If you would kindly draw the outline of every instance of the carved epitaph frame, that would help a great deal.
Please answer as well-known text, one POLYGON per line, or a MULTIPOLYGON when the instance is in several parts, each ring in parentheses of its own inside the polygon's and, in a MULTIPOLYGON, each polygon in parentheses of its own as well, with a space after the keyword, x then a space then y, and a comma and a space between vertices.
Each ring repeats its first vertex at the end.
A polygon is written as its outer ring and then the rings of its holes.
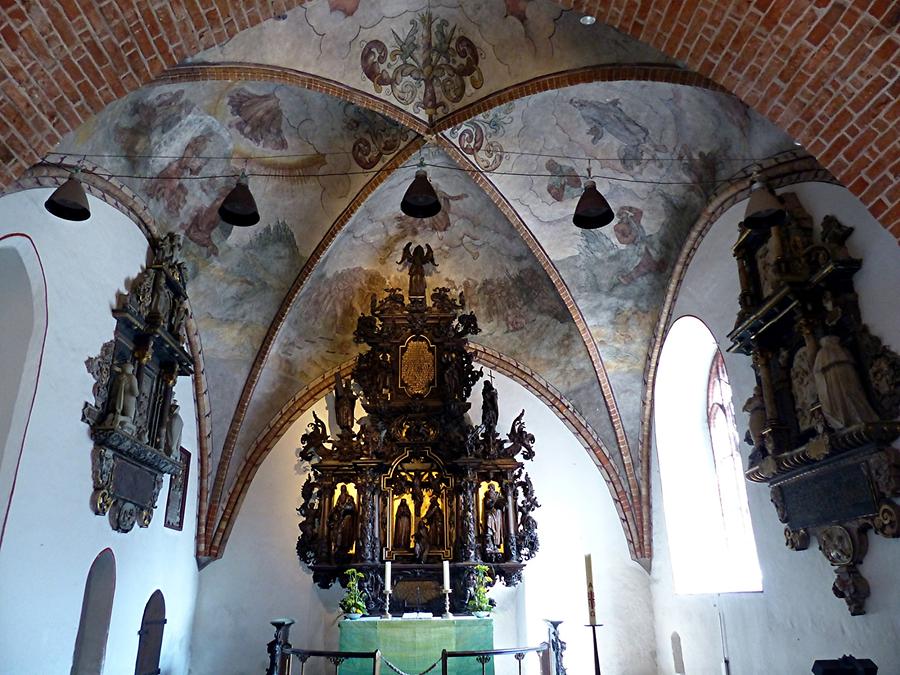
POLYGON ((757 388, 743 408, 751 413, 747 441, 752 447, 746 479, 770 485, 770 497, 784 528, 786 546, 794 550, 805 550, 813 537, 834 571, 833 594, 845 601, 852 616, 865 613, 865 601, 872 591, 859 569, 868 549, 868 531, 890 538, 900 537, 900 509, 892 499, 900 495, 900 450, 891 445, 900 434, 900 357, 884 345, 862 321, 852 278, 863 262, 851 256, 845 244, 853 229, 826 215, 816 238, 811 219, 793 194, 780 195, 790 215, 786 223, 760 231, 742 227, 733 252, 737 260, 741 290, 739 311, 729 350, 752 356, 757 388))
POLYGON ((170 233, 154 243, 150 251, 150 264, 131 281, 128 293, 121 294, 112 313, 117 322, 113 339, 102 346, 98 356, 86 359, 85 366, 95 381, 92 391, 95 400, 84 404, 81 420, 89 425, 94 447, 92 451, 93 491, 90 503, 95 514, 108 516, 112 529, 128 533, 134 526, 147 527, 151 521, 165 474, 184 481, 180 442, 183 423, 173 396, 177 377, 192 375, 192 361, 184 346, 188 306, 185 265, 178 259, 181 243, 180 235, 170 233))
POLYGON ((183 528, 189 482, 191 454, 186 448, 180 447, 180 455, 181 473, 170 477, 166 506, 164 526, 180 532, 183 528))

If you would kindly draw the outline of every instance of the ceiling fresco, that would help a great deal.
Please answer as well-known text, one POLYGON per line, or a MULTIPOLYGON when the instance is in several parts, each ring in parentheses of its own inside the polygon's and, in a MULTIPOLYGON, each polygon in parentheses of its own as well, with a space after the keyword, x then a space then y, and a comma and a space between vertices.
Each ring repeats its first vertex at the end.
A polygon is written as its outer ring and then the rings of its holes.
MULTIPOLYGON (((284 67, 340 83, 330 94, 274 81, 210 81, 197 69, 198 81, 151 85, 115 102, 58 145, 70 162, 82 154, 129 186, 146 203, 161 229, 183 233, 192 307, 202 343, 211 412, 210 477, 225 483, 219 509, 231 490, 247 489, 234 476, 260 432, 296 392, 359 351, 351 339, 358 315, 369 308, 371 294, 406 285, 406 274, 396 262, 407 240, 432 245, 438 264, 428 283, 463 291, 483 330, 474 340, 520 363, 561 392, 603 444, 627 493, 626 518, 639 519, 647 474, 640 465, 640 426, 645 362, 672 270, 686 236, 721 182, 756 159, 794 148, 791 139, 726 93, 665 82, 599 81, 533 93, 467 118, 448 114, 539 76, 591 65, 658 63, 678 67, 653 50, 603 25, 583 26, 577 14, 546 0, 424 0, 316 0, 240 33, 223 46, 197 54, 189 63, 242 62, 284 67), (592 174, 617 215, 612 225, 597 231, 577 230, 570 221, 588 172, 588 156, 592 174), (420 157, 444 205, 435 218, 417 220, 401 215, 398 205, 420 157), (220 221, 216 209, 245 168, 263 220, 252 228, 231 228, 220 221), (465 122, 427 138, 362 106, 375 106, 421 130, 431 124, 465 122), (221 460, 228 429, 237 433, 236 441, 221 460), (329 231, 347 221, 321 256, 329 231), (278 310, 287 299, 291 304, 283 323, 278 310), (236 414, 243 391, 247 415, 236 414)), ((649 542, 635 541, 635 552, 649 551, 649 542)))
POLYGON ((287 13, 281 18, 240 33, 225 44, 200 53, 191 62, 243 62, 283 67, 324 77, 381 98, 430 123, 458 109, 509 86, 546 74, 587 66, 617 63, 674 63, 659 52, 600 23, 586 27, 579 22, 580 15, 548 0, 464 0, 441 0, 413 2, 406 0, 314 0, 287 13))
POLYGON ((58 150, 68 153, 104 154, 90 159, 116 175, 178 179, 166 180, 120 179, 145 199, 161 228, 184 234, 184 254, 189 267, 192 308, 202 337, 212 416, 214 461, 219 451, 252 361, 284 296, 313 249, 341 211, 371 177, 373 171, 415 135, 375 113, 312 91, 267 83, 201 83, 147 87, 109 106, 104 112, 61 141, 58 150), (216 210, 241 169, 270 177, 253 177, 250 183, 263 218, 254 228, 233 228, 220 221, 216 210), (320 176, 327 173, 352 175, 320 176))
MULTIPOLYGON (((298 295, 276 341, 259 382, 236 447, 235 466, 261 430, 296 392, 327 370, 336 367, 360 351, 352 338, 358 316, 369 311, 371 296, 393 287, 407 291, 408 273, 397 262, 407 241, 431 245, 438 265, 426 279, 430 289, 445 287, 464 293, 468 309, 476 313, 482 331, 472 340, 497 350, 541 374, 574 403, 610 448, 616 444, 596 377, 575 323, 549 278, 508 220, 464 171, 435 169, 429 172, 444 209, 432 218, 416 219, 403 215, 397 208, 413 174, 412 167, 397 171, 373 193, 339 234, 298 295)), ((429 163, 451 165, 450 158, 429 146, 420 154, 429 163)))
POLYGON ((654 82, 614 82, 586 84, 538 94, 498 107, 450 130, 446 135, 482 170, 514 207, 555 264, 583 314, 602 355, 614 391, 632 453, 637 463, 643 372, 649 344, 672 269, 686 234, 721 181, 749 163, 748 158, 765 157, 794 147, 791 139, 729 95, 692 87, 654 82), (571 218, 588 172, 588 156, 598 187, 616 212, 616 219, 609 227, 588 231, 572 227, 571 218))

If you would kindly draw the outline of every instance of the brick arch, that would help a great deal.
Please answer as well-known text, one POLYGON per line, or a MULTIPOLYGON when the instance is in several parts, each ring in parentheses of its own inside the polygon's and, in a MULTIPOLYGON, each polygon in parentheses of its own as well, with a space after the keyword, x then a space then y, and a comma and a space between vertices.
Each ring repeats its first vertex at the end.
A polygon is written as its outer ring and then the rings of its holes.
MULTIPOLYGON (((688 68, 726 88, 796 138, 870 209, 871 214, 900 238, 900 186, 896 181, 900 141, 894 130, 900 111, 900 99, 896 95, 896 54, 900 48, 900 7, 889 1, 812 3, 807 0, 767 0, 723 6, 719 0, 699 0, 689 3, 678 0, 559 0, 564 7, 574 7, 686 64, 688 68)), ((0 17, 0 117, 5 123, 0 135, 0 190, 12 181, 70 132, 111 102, 155 79, 167 68, 204 49, 224 43, 235 34, 301 4, 301 0, 251 0, 229 4, 230 11, 223 12, 216 0, 174 0, 164 3, 109 3, 102 13, 92 2, 11 0, 0 17)))
MULTIPOLYGON (((470 342, 469 349, 477 362, 504 374, 522 385, 548 406, 575 436, 597 465, 606 483, 621 523, 628 548, 633 559, 640 560, 649 554, 641 550, 635 510, 616 471, 614 463, 599 437, 563 394, 532 370, 498 351, 470 342)), ((291 398, 258 435, 238 470, 237 479, 227 498, 224 509, 201 563, 201 567, 222 557, 242 503, 257 472, 268 454, 294 423, 334 387, 335 374, 348 377, 357 361, 352 357, 313 380, 291 398)))

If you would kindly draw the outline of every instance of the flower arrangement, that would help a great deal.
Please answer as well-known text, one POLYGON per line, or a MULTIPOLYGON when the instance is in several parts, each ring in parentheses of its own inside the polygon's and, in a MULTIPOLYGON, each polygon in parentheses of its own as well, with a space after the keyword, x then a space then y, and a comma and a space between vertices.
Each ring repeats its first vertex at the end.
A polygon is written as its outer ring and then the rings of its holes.
POLYGON ((488 575, 489 567, 485 565, 476 565, 474 569, 475 581, 473 595, 467 604, 467 608, 477 615, 485 615, 491 612, 493 608, 493 603, 487 594, 488 586, 494 580, 488 575))
POLYGON ((365 592, 359 589, 359 582, 365 576, 352 567, 344 572, 348 579, 345 595, 339 604, 342 611, 349 616, 355 616, 355 618, 366 613, 367 609, 365 602, 365 592))

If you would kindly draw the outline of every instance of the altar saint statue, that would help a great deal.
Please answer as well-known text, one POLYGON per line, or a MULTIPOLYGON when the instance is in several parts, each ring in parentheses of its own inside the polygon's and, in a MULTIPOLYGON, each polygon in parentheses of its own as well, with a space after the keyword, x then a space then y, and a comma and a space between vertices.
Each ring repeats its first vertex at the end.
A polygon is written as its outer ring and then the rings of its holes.
POLYGON ((427 243, 425 250, 418 244, 413 250, 411 241, 405 247, 402 253, 401 260, 397 264, 402 264, 408 262, 410 264, 409 273, 409 298, 424 298, 426 293, 425 270, 425 264, 430 264, 436 267, 431 246, 427 243))
POLYGON ((441 549, 444 548, 444 515, 438 499, 433 497, 430 502, 424 518, 428 522, 430 534, 430 542, 433 547, 441 549))
POLYGON ((335 373, 335 392, 334 396, 336 421, 342 432, 352 433, 355 417, 355 406, 357 398, 352 389, 351 382, 349 378, 345 381, 339 373, 335 373))
POLYGON ((392 547, 395 549, 409 549, 411 536, 411 512, 406 498, 402 498, 396 512, 394 523, 392 547))
POLYGON ((502 496, 491 482, 483 499, 483 504, 485 551, 488 555, 498 553, 503 542, 503 500, 502 496))
POLYGON ((342 485, 340 493, 329 516, 329 521, 332 549, 335 554, 348 554, 355 543, 356 504, 352 496, 348 493, 346 485, 342 485))

